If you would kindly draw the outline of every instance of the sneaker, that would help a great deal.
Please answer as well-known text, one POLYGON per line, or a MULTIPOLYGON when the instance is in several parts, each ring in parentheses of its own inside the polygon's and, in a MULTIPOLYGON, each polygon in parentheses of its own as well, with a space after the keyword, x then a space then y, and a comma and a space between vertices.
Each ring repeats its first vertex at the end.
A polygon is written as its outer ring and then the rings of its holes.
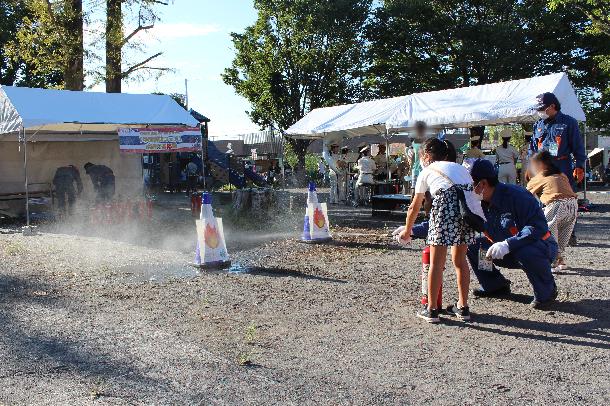
POLYGON ((500 288, 490 292, 486 291, 481 288, 476 288, 472 290, 472 292, 473 296, 478 297, 498 297, 508 295, 512 292, 510 286, 511 282, 509 281, 508 280, 506 285, 500 288))
POLYGON ((438 309, 429 309, 426 307, 417 312, 416 316, 425 320, 426 322, 431 323, 438 323, 440 322, 439 313, 438 309))
POLYGON ((550 298, 545 301, 540 301, 536 299, 535 299, 530 303, 530 307, 534 309, 540 310, 544 310, 548 309, 551 304, 554 303, 555 299, 557 298, 558 294, 557 288, 555 288, 550 298))
POLYGON ((467 321, 471 318, 468 306, 460 307, 459 307, 457 301, 454 305, 448 306, 446 310, 447 314, 451 315, 462 321, 467 321))

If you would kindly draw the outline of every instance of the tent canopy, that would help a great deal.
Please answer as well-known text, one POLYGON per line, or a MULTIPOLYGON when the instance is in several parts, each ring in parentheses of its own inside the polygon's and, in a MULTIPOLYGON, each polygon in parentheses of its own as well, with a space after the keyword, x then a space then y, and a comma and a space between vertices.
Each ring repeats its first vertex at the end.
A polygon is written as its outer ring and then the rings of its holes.
POLYGON ((385 124, 400 106, 407 102, 408 96, 402 96, 393 98, 376 100, 352 104, 329 107, 314 109, 287 130, 286 134, 297 136, 301 138, 318 138, 327 137, 340 139, 346 137, 353 137, 384 134, 386 130, 385 124))
POLYGON ((349 137, 382 133, 387 129, 392 132, 397 132, 412 129, 417 121, 424 121, 432 128, 462 128, 475 126, 530 122, 536 121, 537 117, 533 108, 536 102, 536 96, 545 92, 554 92, 562 104, 562 111, 580 121, 585 121, 585 115, 574 90, 565 72, 550 75, 469 87, 421 93, 389 99, 385 99, 313 110, 287 130, 287 134, 297 137, 310 138, 349 137))
POLYGON ((45 133, 54 132, 99 132, 103 133, 116 132, 119 127, 151 125, 176 125, 197 126, 198 122, 169 96, 164 95, 111 93, 104 93, 58 90, 5 86, 0 86, 0 134, 15 133, 22 129, 45 133))

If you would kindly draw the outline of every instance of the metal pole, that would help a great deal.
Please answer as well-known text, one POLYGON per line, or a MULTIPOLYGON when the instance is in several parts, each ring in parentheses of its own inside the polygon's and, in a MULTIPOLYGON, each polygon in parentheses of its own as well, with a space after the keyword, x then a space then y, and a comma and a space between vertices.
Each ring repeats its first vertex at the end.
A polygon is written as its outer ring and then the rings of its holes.
POLYGON ((204 191, 207 191, 206 170, 207 154, 208 144, 207 146, 208 138, 208 123, 204 122, 201 128, 202 140, 202 167, 203 185, 204 191))
POLYGON ((386 166, 387 176, 388 182, 391 182, 391 176, 389 162, 390 157, 389 152, 389 133, 387 127, 386 129, 386 133, 385 137, 386 145, 386 149, 385 153, 386 157, 386 166))
POLYGON ((188 79, 185 78, 185 99, 186 109, 188 112, 189 108, 189 104, 188 89, 188 79))
POLYGON ((587 133, 587 126, 585 122, 584 127, 584 136, 585 158, 586 156, 585 165, 584 171, 585 173, 584 180, 583 201, 584 199, 586 205, 588 205, 587 196, 587 174, 588 158, 588 154, 587 133))
POLYGON ((29 201, 28 173, 27 172, 27 141, 25 129, 22 125, 22 132, 24 147, 24 167, 25 189, 26 211, 26 225, 29 229, 30 225, 29 201))

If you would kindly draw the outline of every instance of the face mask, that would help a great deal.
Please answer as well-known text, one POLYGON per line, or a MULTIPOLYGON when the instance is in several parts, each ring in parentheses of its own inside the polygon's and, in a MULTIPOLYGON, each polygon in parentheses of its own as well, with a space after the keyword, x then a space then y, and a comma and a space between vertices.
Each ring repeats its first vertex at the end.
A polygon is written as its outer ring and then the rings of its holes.
POLYGON ((549 115, 545 112, 547 111, 538 111, 537 113, 540 119, 545 120, 549 118, 549 115))

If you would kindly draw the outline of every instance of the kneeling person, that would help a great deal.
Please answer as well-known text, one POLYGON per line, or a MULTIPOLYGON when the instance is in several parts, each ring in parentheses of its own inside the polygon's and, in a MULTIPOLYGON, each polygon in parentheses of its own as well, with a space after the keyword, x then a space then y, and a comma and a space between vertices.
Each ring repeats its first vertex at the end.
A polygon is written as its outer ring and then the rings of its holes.
POLYGON ((478 238, 476 243, 468 247, 468 259, 482 288, 473 290, 474 296, 490 296, 510 292, 510 283, 495 266, 515 269, 523 269, 533 287, 534 299, 530 306, 538 308, 555 299, 557 295, 556 285, 551 270, 551 265, 557 254, 557 243, 551 235, 543 212, 537 200, 525 189, 519 186, 499 183, 494 167, 488 160, 479 159, 473 165, 471 173, 475 185, 474 192, 482 197, 484 213, 487 219, 485 237, 478 238), (487 249, 487 256, 493 260, 492 271, 479 270, 479 255, 480 248, 487 249))

